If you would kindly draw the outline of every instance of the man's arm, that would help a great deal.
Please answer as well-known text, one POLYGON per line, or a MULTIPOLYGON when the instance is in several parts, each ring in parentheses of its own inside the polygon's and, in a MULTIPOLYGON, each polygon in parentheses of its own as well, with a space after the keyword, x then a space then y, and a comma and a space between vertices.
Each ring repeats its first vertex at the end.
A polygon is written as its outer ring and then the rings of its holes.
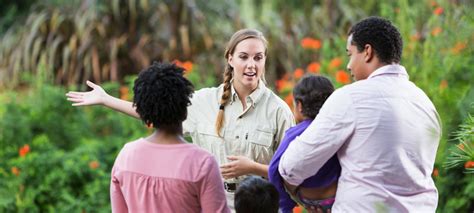
POLYGON ((326 163, 353 134, 355 127, 355 114, 351 97, 347 94, 346 90, 336 90, 328 99, 315 119, 305 131, 291 143, 281 158, 279 166, 279 171, 282 178, 290 184, 296 186, 300 185, 305 179, 317 173, 322 166, 326 163))

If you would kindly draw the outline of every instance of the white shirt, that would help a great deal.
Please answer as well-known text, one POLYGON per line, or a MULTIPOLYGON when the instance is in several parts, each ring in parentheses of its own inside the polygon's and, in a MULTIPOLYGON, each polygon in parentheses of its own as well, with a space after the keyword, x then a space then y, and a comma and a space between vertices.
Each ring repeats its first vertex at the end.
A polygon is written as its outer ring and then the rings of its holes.
MULTIPOLYGON (((268 165, 274 153, 278 147, 286 130, 295 124, 294 118, 289 106, 269 89, 260 81, 256 90, 251 93, 246 99, 246 107, 244 110, 242 103, 238 97, 236 92, 232 86, 231 98, 230 102, 225 106, 224 117, 224 124, 220 132, 222 137, 219 137, 216 132, 215 123, 219 109, 219 104, 223 91, 223 85, 212 88, 205 88, 195 92, 191 100, 192 104, 188 108, 188 117, 183 123, 183 129, 186 134, 191 136, 194 143, 213 154, 219 165, 228 163, 227 156, 231 155, 244 156, 258 163, 268 165)), ((234 193, 226 191, 227 203, 229 207, 234 213, 234 193)), ((244 177, 240 177, 232 181, 241 181, 244 177)))
POLYGON ((441 132, 440 119, 434 106, 425 93, 409 80, 405 67, 398 65, 387 65, 376 70, 365 80, 361 80, 337 90, 328 99, 311 125, 298 137, 290 145, 280 160, 279 170, 283 178, 293 185, 298 185, 306 178, 316 173, 336 151, 342 167, 341 175, 332 212, 376 212, 381 210, 385 212, 435 212, 438 199, 438 193, 431 176, 441 132))
POLYGON ((222 137, 217 136, 215 125, 216 120, 219 109, 219 104, 223 91, 223 85, 211 88, 205 88, 195 92, 191 100, 192 104, 188 108, 188 117, 183 123, 183 129, 186 135, 190 135, 194 143, 212 153, 220 165, 228 162, 227 156, 232 155, 238 155, 245 156, 256 162, 268 165, 282 138, 285 131, 295 123, 291 110, 288 105, 269 89, 260 81, 256 90, 249 95, 246 100, 246 109, 242 109, 244 108, 233 87, 231 91, 231 98, 229 103, 225 106, 224 117, 224 124, 220 132, 222 137))

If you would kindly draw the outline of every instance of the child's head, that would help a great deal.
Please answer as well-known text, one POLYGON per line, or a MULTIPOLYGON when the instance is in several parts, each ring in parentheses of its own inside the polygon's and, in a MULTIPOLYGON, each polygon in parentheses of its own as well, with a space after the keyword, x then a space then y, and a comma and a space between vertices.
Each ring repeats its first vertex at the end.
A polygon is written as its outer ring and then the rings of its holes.
POLYGON ((257 176, 248 176, 240 183, 235 194, 235 208, 237 213, 277 213, 279 208, 279 196, 278 192, 274 186, 269 182, 262 178, 257 176))
POLYGON ((152 124, 154 128, 164 131, 170 134, 180 134, 182 130, 182 122, 187 118, 187 108, 190 104, 190 98, 193 92, 193 85, 183 75, 184 69, 173 64, 167 63, 162 63, 154 62, 151 66, 141 71, 138 77, 135 81, 134 88, 134 94, 133 103, 142 120, 148 125, 152 124))
POLYGON ((314 119, 323 105, 327 98, 331 95, 334 90, 334 87, 328 78, 322 76, 316 75, 309 75, 302 78, 295 87, 293 91, 294 101, 295 105, 294 109, 295 119, 299 122, 305 119, 314 119))

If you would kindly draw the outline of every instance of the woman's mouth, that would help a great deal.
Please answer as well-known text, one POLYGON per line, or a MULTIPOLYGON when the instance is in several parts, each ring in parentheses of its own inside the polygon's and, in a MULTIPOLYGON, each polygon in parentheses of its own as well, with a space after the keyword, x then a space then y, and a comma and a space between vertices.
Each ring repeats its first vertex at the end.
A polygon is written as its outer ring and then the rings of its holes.
POLYGON ((247 72, 243 74, 245 76, 252 77, 256 76, 257 73, 255 72, 247 72))

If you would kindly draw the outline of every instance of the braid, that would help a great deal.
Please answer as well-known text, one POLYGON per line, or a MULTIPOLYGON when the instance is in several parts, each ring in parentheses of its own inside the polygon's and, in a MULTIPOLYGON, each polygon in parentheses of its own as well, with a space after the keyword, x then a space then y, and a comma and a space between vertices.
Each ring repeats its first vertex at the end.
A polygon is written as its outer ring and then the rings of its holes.
POLYGON ((220 102, 219 112, 218 113, 215 125, 216 131, 219 137, 220 135, 220 131, 223 125, 224 121, 224 108, 225 106, 229 101, 231 94, 231 80, 233 76, 232 75, 233 68, 232 68, 228 63, 224 73, 224 80, 223 93, 220 102))

